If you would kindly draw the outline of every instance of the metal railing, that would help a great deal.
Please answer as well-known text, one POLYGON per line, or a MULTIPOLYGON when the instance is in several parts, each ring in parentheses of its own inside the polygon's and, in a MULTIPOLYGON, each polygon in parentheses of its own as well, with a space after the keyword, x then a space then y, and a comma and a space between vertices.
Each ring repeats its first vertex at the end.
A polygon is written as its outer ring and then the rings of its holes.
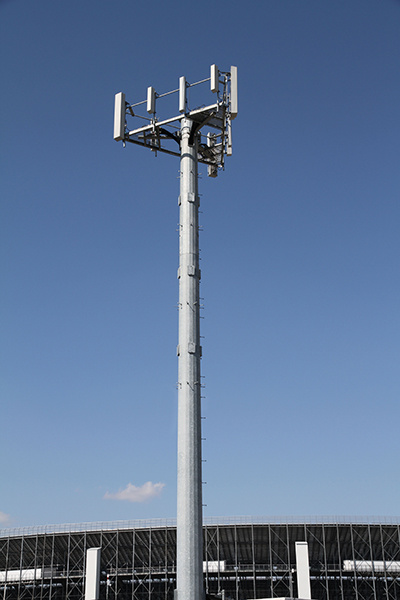
MULTIPOLYGON (((120 520, 104 522, 100 521, 92 522, 56 524, 0 529, 0 538, 48 534, 89 532, 140 529, 150 529, 176 527, 176 518, 158 518, 156 519, 134 520, 120 520)), ((367 524, 400 525, 400 517, 356 516, 251 516, 232 516, 230 517, 205 517, 203 521, 204 526, 228 525, 256 525, 273 524, 292 525, 317 524, 326 525, 367 524)))

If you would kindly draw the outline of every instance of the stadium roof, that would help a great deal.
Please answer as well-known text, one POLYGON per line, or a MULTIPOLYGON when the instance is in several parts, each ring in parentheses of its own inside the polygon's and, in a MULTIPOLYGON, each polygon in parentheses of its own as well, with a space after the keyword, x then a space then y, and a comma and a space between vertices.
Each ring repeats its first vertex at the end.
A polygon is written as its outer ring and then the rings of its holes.
MULTIPOLYGON (((371 524, 400 525, 400 517, 366 516, 233 516, 231 517, 205 517, 203 521, 204 526, 227 525, 247 525, 280 524, 302 525, 307 524, 371 524)), ((0 537, 7 537, 61 533, 86 532, 132 529, 138 529, 176 527, 176 518, 164 519, 134 520, 122 520, 103 522, 102 521, 78 523, 54 524, 0 529, 0 537)))

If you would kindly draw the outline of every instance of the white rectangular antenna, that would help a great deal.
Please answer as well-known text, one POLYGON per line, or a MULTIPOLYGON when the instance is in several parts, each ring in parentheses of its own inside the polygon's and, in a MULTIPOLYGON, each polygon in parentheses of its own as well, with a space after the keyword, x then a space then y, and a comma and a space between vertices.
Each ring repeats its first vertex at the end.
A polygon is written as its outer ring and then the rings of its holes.
POLYGON ((114 140, 119 141, 124 140, 125 134, 125 94, 121 92, 115 95, 114 116, 114 140))
POLYGON ((218 92, 219 88, 219 72, 217 66, 218 65, 212 64, 210 70, 210 84, 211 92, 215 93, 218 92))
POLYGON ((232 154, 232 128, 231 119, 228 119, 227 122, 227 143, 226 152, 227 156, 233 155, 232 154))
POLYGON ((238 94, 237 71, 237 66, 231 66, 231 88, 230 93, 231 115, 232 120, 237 117, 238 111, 238 94))
MULTIPOLYGON (((209 177, 213 177, 214 178, 218 176, 218 167, 214 164, 210 165, 208 165, 207 169, 207 173, 209 177)), ((212 149, 215 145, 215 135, 209 132, 207 134, 207 146, 212 149)))
POLYGON ((179 80, 179 112, 181 113, 185 113, 186 109, 186 79, 183 75, 179 80))
POLYGON ((151 114, 155 114, 155 91, 154 89, 151 85, 147 90, 147 112, 151 114))

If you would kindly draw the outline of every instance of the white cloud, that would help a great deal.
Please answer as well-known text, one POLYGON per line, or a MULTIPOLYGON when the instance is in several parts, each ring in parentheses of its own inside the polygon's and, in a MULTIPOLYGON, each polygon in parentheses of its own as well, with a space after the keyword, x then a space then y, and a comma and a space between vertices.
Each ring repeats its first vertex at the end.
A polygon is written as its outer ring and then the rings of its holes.
POLYGON ((0 524, 5 524, 9 522, 10 520, 10 516, 7 514, 1 511, 0 512, 0 524))
POLYGON ((164 483, 153 483, 149 481, 138 487, 130 483, 123 489, 115 493, 106 492, 104 499, 125 500, 131 502, 144 502, 156 496, 160 495, 165 485, 164 483))

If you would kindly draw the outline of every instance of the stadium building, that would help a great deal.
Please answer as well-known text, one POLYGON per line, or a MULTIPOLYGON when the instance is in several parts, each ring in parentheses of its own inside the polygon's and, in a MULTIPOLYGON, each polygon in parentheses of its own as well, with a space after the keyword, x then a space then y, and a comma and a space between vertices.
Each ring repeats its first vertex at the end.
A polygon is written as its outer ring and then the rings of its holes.
MULTIPOLYGON (((297 597, 295 542, 302 541, 308 543, 312 599, 321 600, 400 600, 400 520, 371 519, 367 521, 334 519, 302 519, 223 518, 206 520, 204 526, 204 583, 207 596, 236 600, 297 597)), ((84 597, 86 564, 89 549, 98 548, 100 557, 100 600, 173 600, 176 583, 176 525, 174 521, 153 520, 52 526, 1 530, 0 535, 0 600, 80 600, 84 597)))

